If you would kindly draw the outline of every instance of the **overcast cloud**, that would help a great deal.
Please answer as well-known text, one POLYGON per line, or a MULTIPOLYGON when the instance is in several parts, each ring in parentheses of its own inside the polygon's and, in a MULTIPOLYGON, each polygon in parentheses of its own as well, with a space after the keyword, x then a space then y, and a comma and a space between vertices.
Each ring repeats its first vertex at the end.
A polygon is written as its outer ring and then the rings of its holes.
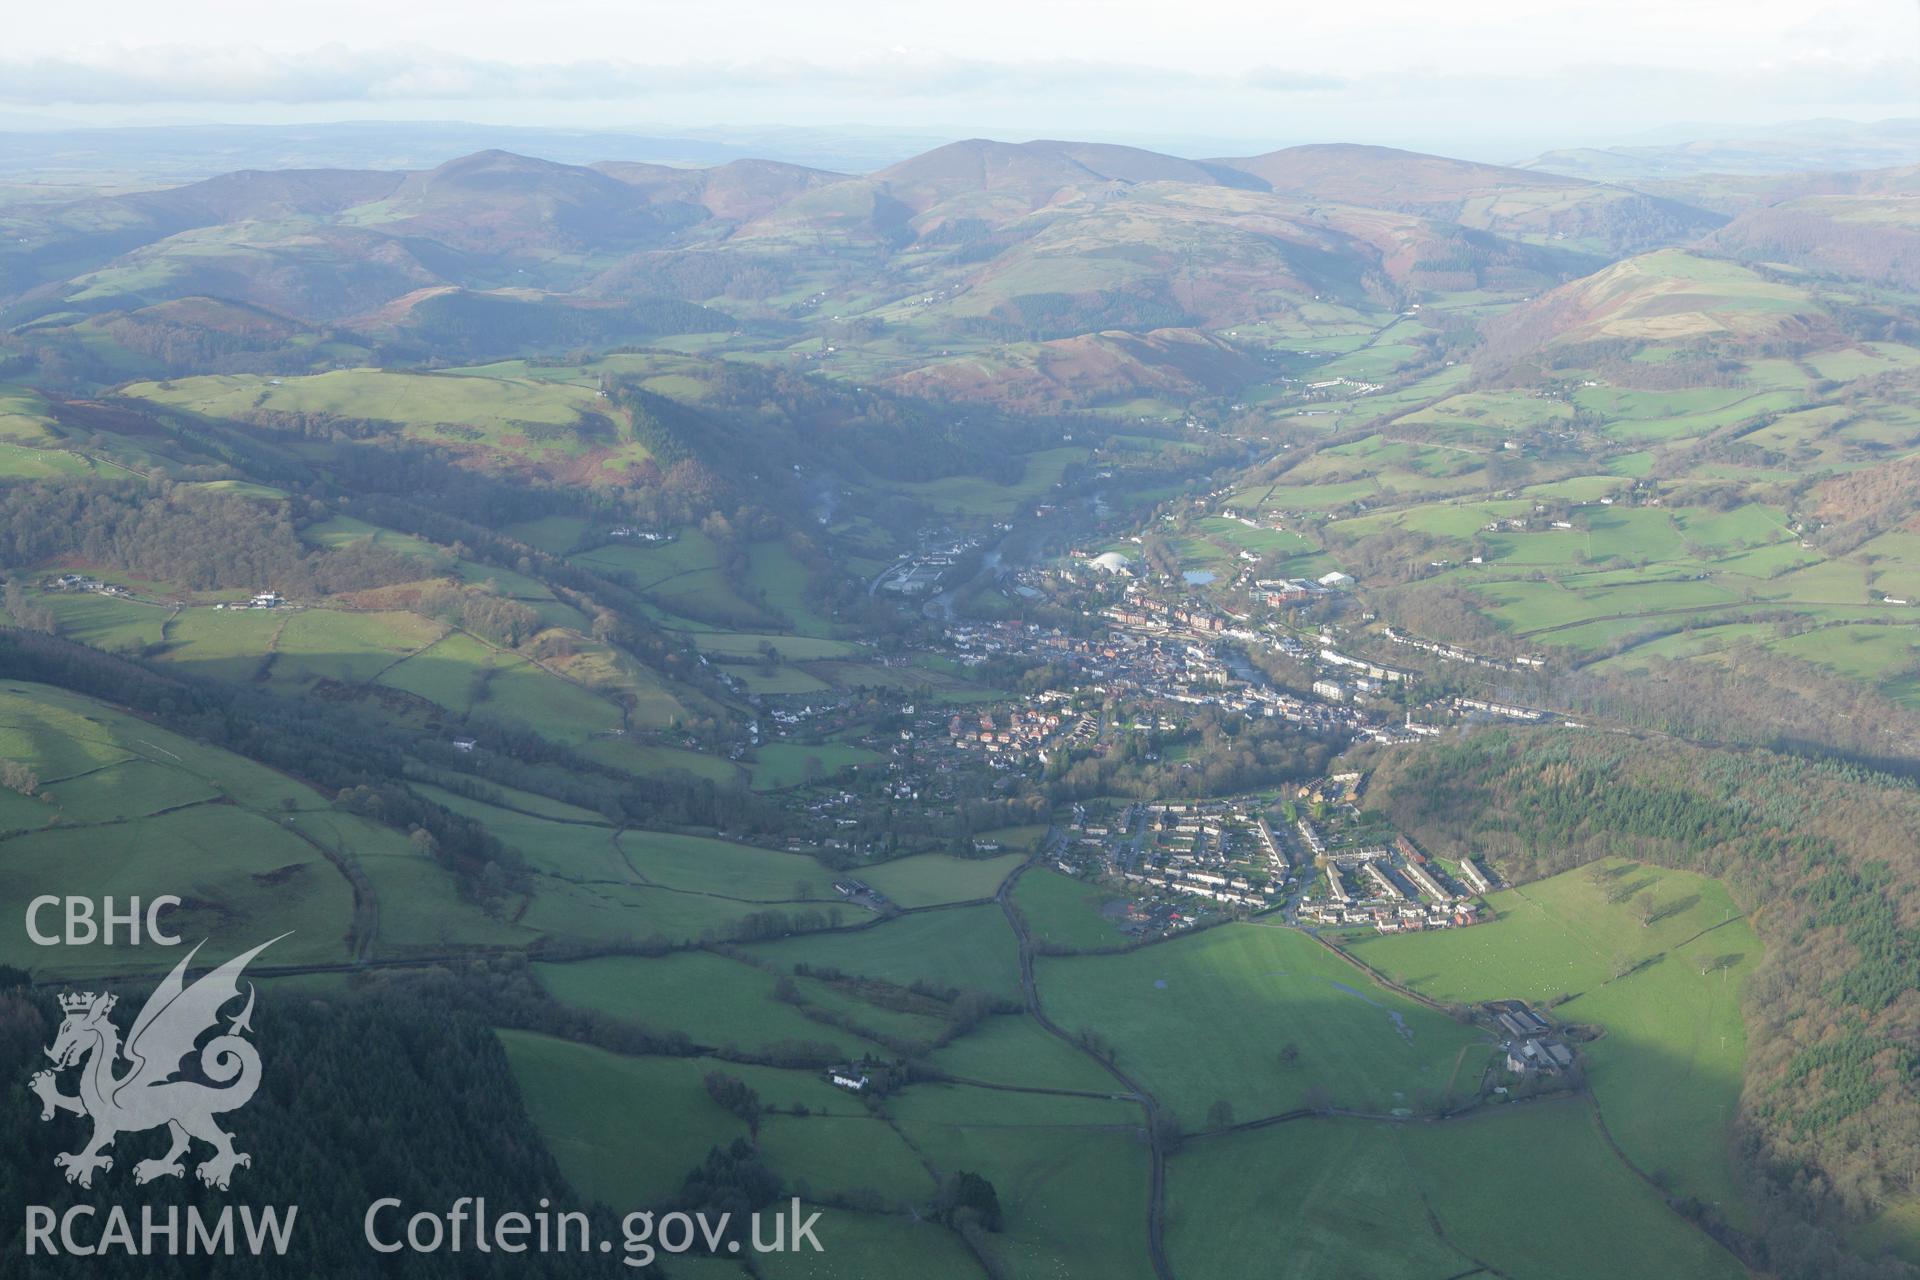
POLYGON ((1913 0, 1853 0, 1820 9, 1778 0, 1616 0, 1612 3, 1362 0, 1292 12, 1271 0, 1194 0, 1180 7, 1142 0, 981 0, 940 10, 876 0, 718 0, 618 5, 558 0, 537 10, 476 0, 339 0, 323 9, 196 0, 103 0, 83 6, 39 6, 10 16, 9 40, 0 54, 0 104, 82 122, 129 122, 161 111, 173 118, 276 121, 418 116, 551 125, 877 124, 967 127, 1021 134, 1076 132, 1393 139, 1445 128, 1462 135, 1561 130, 1589 139, 1683 121, 1748 125, 1824 114, 1862 118, 1920 114, 1920 5, 1913 0))

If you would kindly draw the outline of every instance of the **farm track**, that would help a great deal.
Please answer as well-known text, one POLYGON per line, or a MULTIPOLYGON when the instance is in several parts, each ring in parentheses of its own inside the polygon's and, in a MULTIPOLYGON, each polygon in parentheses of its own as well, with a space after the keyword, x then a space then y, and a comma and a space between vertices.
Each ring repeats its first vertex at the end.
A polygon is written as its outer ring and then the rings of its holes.
POLYGON ((434 638, 426 644, 394 658, 362 682, 362 687, 371 688, 378 685, 381 679, 394 669, 407 661, 422 654, 454 633, 455 628, 446 625, 434 638))
MULTIPOLYGON (((359 959, 276 966, 250 966, 249 973, 267 977, 307 976, 336 973, 347 974, 372 970, 424 968, 483 959, 518 957, 538 963, 567 964, 617 957, 652 958, 669 954, 712 950, 715 944, 703 941, 689 941, 664 948, 631 941, 575 947, 569 946, 546 953, 536 946, 510 945, 478 945, 452 950, 359 959)), ((854 933, 871 929, 908 915, 995 904, 996 899, 991 898, 907 908, 845 925, 830 925, 788 936, 811 936, 854 933)), ((144 981, 154 978, 153 971, 130 971, 86 976, 89 981, 144 981)), ((54 987, 73 980, 65 977, 36 978, 35 987, 54 987)), ((336 861, 329 850, 301 834, 331 861, 336 861)), ((377 903, 368 887, 368 899, 377 917, 377 903)), ((699 891, 679 891, 696 895, 699 891)), ((786 901, 774 905, 794 905, 786 901)))
MULTIPOLYGON (((1174 1274, 1164 1248, 1164 1229, 1166 1198, 1166 1144, 1161 1125, 1162 1114, 1156 1097, 1114 1064, 1092 1053, 1046 1015, 1040 1001, 1035 973, 1033 939, 1025 920, 1012 900, 1012 891, 1020 876, 1038 863, 1039 853, 1010 871, 995 897, 1014 932, 1018 946, 1021 986, 1027 1011, 1046 1032, 1090 1057, 1123 1086, 1129 1099, 1142 1105, 1150 1149, 1151 1174, 1147 1229, 1150 1260, 1158 1280, 1172 1280, 1174 1274)), ((1051 831, 1041 847, 1042 851, 1054 842, 1051 831)))
MULTIPOLYGON (((1662 1204, 1693 1229, 1702 1233, 1748 1268, 1753 1262, 1736 1246, 1737 1236, 1731 1241, 1675 1208, 1668 1191, 1628 1156, 1610 1133, 1599 1100, 1589 1085, 1582 1083, 1574 1095, 1586 1102, 1600 1134, 1612 1155, 1636 1178, 1655 1192, 1662 1204)), ((1452 1122, 1492 1113, 1489 1109, 1476 1105, 1437 1115, 1418 1117, 1382 1116, 1336 1110, 1318 1112, 1298 1110, 1239 1124, 1219 1133, 1261 1128, 1300 1119, 1325 1118, 1361 1119, 1395 1124, 1452 1122)), ((1446 1007, 1384 977, 1369 965, 1315 933, 1316 940, 1355 965, 1381 985, 1440 1011, 1446 1007)), ((1600 986, 1628 977, 1685 946, 1724 927, 1747 918, 1741 913, 1711 925, 1647 958, 1627 973, 1603 980, 1600 986)), ((1569 1095, 1547 1095, 1506 1103, 1507 1107, 1550 1102, 1569 1095)), ((1497 1276, 1505 1274, 1482 1262, 1481 1271, 1497 1276)), ((1522 888, 1516 885, 1515 892, 1529 902, 1522 888)), ((1575 992, 1568 999, 1568 1003, 1586 993, 1575 992)))
POLYGON ((1661 1184, 1629 1157, 1613 1137, 1597 1098, 1593 1094, 1590 1087, 1583 1087, 1581 1094, 1589 1104, 1595 1125, 1606 1146, 1622 1166, 1648 1187, 1675 1216, 1723 1249, 1750 1272, 1757 1268, 1758 1259, 1748 1257, 1736 1244, 1741 1238, 1729 1232, 1732 1238, 1725 1238, 1702 1222, 1680 1211, 1661 1184))
MULTIPOLYGON (((1595 623, 1623 619, 1656 618, 1689 615, 1754 607, 1750 603, 1735 600, 1695 606, 1679 606, 1666 609, 1588 617, 1513 634, 1520 638, 1528 639, 1595 623)), ((1805 607, 1859 607, 1867 602, 1858 601, 1792 601, 1793 605, 1805 607)))

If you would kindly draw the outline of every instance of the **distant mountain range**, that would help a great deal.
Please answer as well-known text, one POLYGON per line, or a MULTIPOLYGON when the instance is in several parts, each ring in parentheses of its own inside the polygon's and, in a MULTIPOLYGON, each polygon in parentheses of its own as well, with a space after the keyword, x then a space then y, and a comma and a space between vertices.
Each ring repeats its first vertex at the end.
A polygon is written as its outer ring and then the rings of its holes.
POLYGON ((485 149, 507 149, 572 164, 617 159, 672 165, 707 166, 742 158, 769 157, 801 164, 860 171, 881 167, 950 140, 917 130, 776 128, 660 134, 631 131, 502 126, 455 122, 351 122, 293 125, 174 125, 139 128, 44 128, 0 117, 0 179, 47 181, 82 179, 91 175, 132 175, 150 181, 191 181, 243 169, 329 168, 424 169, 485 149))
POLYGON ((929 398, 988 399, 1035 408, 1080 405, 1139 392, 1203 394, 1240 387, 1283 332, 1369 331, 1397 310, 1440 297, 1509 305, 1593 277, 1546 309, 1523 309, 1508 327, 1572 326, 1600 298, 1614 334, 1640 304, 1620 301, 1648 274, 1593 275, 1634 256, 1681 245, 1742 261, 1920 281, 1907 210, 1920 170, 1675 179, 1632 185, 1367 146, 1310 144, 1252 156, 1193 159, 1108 143, 967 139, 863 173, 744 156, 697 168, 618 159, 578 165, 491 148, 423 168, 248 169, 165 189, 67 199, 40 194, 0 204, 0 345, 57 385, 100 387, 192 369, 293 372, 358 363, 464 361, 642 343, 690 333, 757 359, 802 362, 864 350, 874 379, 929 398))
POLYGON ((1521 167, 1596 180, 1634 184, 1650 180, 1691 178, 1706 174, 1769 175, 1811 170, 1827 171, 1869 169, 1920 163, 1920 119, 1903 118, 1867 123, 1839 120, 1804 121, 1717 138, 1672 143, 1558 150, 1545 153, 1521 167))
MULTIPOLYGON (((242 169, 326 168, 422 170, 482 150, 501 149, 576 165, 615 160, 678 166, 710 166, 736 159, 759 158, 848 173, 872 172, 944 145, 961 135, 923 128, 774 126, 687 130, 577 129, 428 121, 368 121, 278 125, 172 124, 141 127, 82 127, 44 116, 0 112, 0 180, 85 181, 113 175, 150 183, 192 181, 242 169)), ((1668 141, 1551 150, 1514 167, 1601 181, 1631 183, 1704 174, 1776 174, 1796 171, 1865 169, 1920 163, 1920 118, 1871 122, 1815 120, 1730 132, 1703 125, 1695 135, 1668 141)), ((1149 143, 1188 159, 1231 148, 1195 138, 1149 143)))

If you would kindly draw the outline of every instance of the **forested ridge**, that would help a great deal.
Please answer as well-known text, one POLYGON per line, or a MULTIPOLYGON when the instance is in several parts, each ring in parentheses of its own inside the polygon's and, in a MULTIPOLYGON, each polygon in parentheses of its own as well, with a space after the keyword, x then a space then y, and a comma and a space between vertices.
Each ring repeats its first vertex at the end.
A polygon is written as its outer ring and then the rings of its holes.
MULTIPOLYGON (((253 1163, 237 1171, 230 1192, 211 1191, 192 1177, 158 1180, 131 1196, 133 1163, 164 1151, 164 1131, 123 1134, 114 1146, 115 1166, 88 1192, 68 1184, 52 1157, 78 1147, 89 1122, 66 1114, 43 1124, 36 1104, 0 1107, 0 1202, 45 1205, 57 1214, 76 1204, 127 1203, 139 1231, 138 1207, 196 1206, 210 1216, 226 1205, 299 1206, 287 1257, 130 1257, 117 1251, 94 1257, 34 1258, 27 1273, 38 1276, 240 1277, 269 1276, 384 1277, 605 1276, 608 1262, 599 1256, 549 1254, 531 1269, 526 1257, 497 1253, 377 1254, 364 1243, 361 1219, 374 1199, 397 1196, 409 1212, 443 1212, 461 1196, 485 1196, 494 1212, 534 1211, 544 1197, 557 1209, 590 1209, 572 1193, 524 1109, 501 1045, 487 1022, 429 1001, 394 997, 377 1002, 269 987, 261 992, 250 1038, 263 1059, 262 1087, 244 1109, 223 1119, 253 1163)), ((0 1076, 13 1090, 40 1065, 61 1016, 50 992, 28 993, 17 971, 0 974, 0 1076)), ((0 1220, 0 1251, 21 1258, 23 1218, 11 1212, 0 1220)), ((615 1227, 603 1209, 594 1224, 597 1236, 615 1227)), ((146 993, 131 988, 122 1002, 136 1007, 146 993)))
POLYGON ((1742 1173, 1761 1202, 1785 1201, 1793 1214, 1768 1214, 1766 1244, 1784 1275, 1847 1274, 1830 1244, 1798 1222, 1842 1226, 1920 1187, 1920 900, 1920 861, 1913 856, 1912 833, 1920 827, 1920 789, 1859 766, 1752 750, 1729 752, 1663 739, 1567 729, 1484 729, 1447 742, 1377 754, 1369 801, 1441 853, 1480 855, 1517 883, 1613 855, 1722 878, 1766 941, 1765 959, 1744 994, 1750 1053, 1736 1134, 1742 1173))

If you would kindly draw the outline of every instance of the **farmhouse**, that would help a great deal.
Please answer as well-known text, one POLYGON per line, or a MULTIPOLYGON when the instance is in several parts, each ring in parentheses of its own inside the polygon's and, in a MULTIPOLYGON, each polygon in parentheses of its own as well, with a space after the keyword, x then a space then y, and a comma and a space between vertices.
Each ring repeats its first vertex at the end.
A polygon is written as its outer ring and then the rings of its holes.
POLYGON ((1520 1039, 1536 1038, 1548 1034, 1553 1030, 1551 1024, 1528 1006, 1525 1002, 1516 1000, 1490 1002, 1486 1007, 1493 1015, 1496 1021, 1507 1034, 1520 1039))

